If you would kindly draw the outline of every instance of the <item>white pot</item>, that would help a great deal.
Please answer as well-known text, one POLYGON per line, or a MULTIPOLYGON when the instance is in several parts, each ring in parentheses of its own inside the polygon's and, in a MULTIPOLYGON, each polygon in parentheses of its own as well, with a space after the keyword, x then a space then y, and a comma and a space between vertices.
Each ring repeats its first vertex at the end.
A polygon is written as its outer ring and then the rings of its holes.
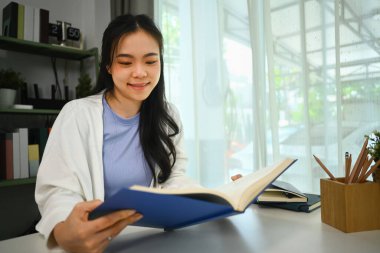
POLYGON ((15 102, 16 94, 17 91, 12 89, 8 89, 0 88, 0 108, 9 108, 13 106, 15 102))

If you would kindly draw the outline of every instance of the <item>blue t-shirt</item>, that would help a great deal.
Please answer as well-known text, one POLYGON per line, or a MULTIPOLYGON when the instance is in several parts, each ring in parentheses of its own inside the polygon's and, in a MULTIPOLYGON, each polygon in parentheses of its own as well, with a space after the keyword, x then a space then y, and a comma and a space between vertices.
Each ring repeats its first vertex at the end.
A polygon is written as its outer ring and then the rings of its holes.
POLYGON ((127 119, 121 117, 114 113, 106 101, 103 96, 103 161, 104 172, 105 200, 123 187, 129 187, 136 184, 138 185, 149 186, 153 177, 145 158, 143 152, 140 142, 138 127, 139 123, 139 114, 127 119))

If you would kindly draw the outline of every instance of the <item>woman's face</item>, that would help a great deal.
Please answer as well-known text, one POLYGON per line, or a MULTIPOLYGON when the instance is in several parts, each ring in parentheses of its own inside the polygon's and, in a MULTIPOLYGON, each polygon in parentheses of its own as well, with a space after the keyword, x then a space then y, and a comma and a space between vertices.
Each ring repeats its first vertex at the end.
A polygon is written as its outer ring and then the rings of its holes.
POLYGON ((150 94, 159 81, 161 67, 159 46, 156 40, 151 35, 141 30, 137 30, 139 31, 123 36, 120 40, 114 54, 112 65, 108 70, 112 77, 114 84, 114 96, 121 101, 125 100, 129 102, 136 103, 140 105, 150 94))

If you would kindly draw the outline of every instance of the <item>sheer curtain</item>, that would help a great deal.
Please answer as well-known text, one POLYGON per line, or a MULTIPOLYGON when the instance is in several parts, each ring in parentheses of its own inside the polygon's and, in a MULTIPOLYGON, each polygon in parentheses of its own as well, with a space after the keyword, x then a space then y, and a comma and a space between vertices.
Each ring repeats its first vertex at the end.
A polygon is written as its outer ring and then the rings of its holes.
POLYGON ((309 0, 207 0, 160 0, 155 2, 155 16, 165 37, 165 72, 168 99, 179 107, 184 125, 186 149, 190 159, 188 170, 190 175, 206 186, 215 186, 229 180, 230 175, 254 171, 289 156, 299 160, 280 178, 307 192, 319 192, 319 179, 326 176, 312 158, 312 154, 318 156, 336 176, 342 176, 344 152, 351 152, 356 159, 364 139, 364 135, 380 127, 380 120, 376 115, 379 109, 380 95, 379 71, 380 67, 380 5, 379 1, 339 0, 309 0))

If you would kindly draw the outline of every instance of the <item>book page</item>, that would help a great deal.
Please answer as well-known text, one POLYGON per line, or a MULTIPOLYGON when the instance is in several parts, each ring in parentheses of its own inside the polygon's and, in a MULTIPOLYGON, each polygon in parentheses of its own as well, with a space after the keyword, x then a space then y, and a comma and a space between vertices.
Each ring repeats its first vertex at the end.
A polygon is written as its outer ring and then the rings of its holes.
POLYGON ((235 181, 219 187, 214 189, 221 192, 229 197, 234 204, 236 210, 243 211, 257 195, 258 195, 273 181, 284 171, 292 164, 296 161, 288 158, 279 163, 269 167, 256 171, 245 176, 235 181))
POLYGON ((197 187, 191 186, 193 187, 175 188, 153 188, 135 185, 129 188, 134 190, 160 194, 184 195, 185 195, 191 198, 208 201, 211 201, 215 203, 226 204, 230 205, 234 208, 234 200, 224 193, 211 188, 200 187, 202 186, 197 187))

